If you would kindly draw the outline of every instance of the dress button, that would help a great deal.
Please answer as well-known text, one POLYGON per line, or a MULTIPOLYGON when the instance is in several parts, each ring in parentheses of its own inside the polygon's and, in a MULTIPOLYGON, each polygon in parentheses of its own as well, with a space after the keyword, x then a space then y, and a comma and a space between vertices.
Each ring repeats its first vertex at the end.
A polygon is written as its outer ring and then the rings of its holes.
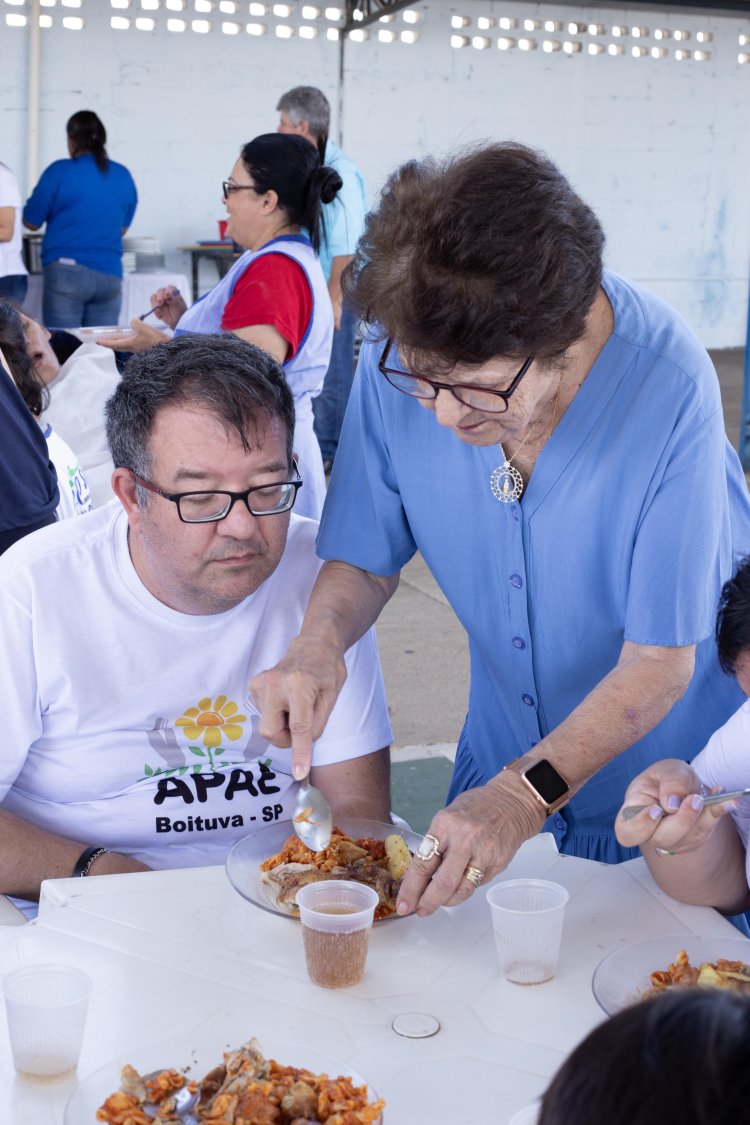
POLYGON ((519 520, 519 517, 517 509, 515 505, 514 504, 511 508, 511 514, 514 520, 517 521, 519 520))
POLYGON ((517 589, 521 588, 523 584, 523 581, 520 575, 515 573, 510 576, 510 582, 513 587, 517 589))
POLYGON ((564 819, 559 816, 555 818, 555 824, 557 828, 564 831, 567 827, 566 823, 564 819))
POLYGON ((512 644, 514 648, 521 650, 526 648, 526 644, 523 638, 519 636, 512 637, 512 644))
POLYGON ((521 698, 523 703, 529 706, 534 706, 535 702, 534 698, 530 694, 524 693, 521 698))

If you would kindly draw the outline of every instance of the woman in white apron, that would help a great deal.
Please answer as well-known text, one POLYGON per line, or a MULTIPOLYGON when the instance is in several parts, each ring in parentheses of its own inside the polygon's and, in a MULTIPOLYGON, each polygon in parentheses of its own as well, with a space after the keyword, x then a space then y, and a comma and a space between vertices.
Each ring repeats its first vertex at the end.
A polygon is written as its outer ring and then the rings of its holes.
MULTIPOLYGON (((330 356, 333 332, 333 317, 327 286, 317 257, 323 222, 322 204, 332 201, 343 182, 332 168, 321 165, 317 148, 298 135, 264 134, 245 145, 222 189, 228 217, 227 234, 247 250, 212 290, 188 309, 182 297, 171 287, 154 293, 151 304, 160 305, 156 315, 177 333, 214 333, 230 331, 270 353, 283 367, 294 396, 296 415, 294 447, 304 484, 294 509, 300 514, 319 518, 325 493, 325 481, 321 454, 313 429, 312 399, 321 391, 330 356)), ((130 323, 136 335, 101 338, 99 342, 117 350, 140 351, 164 340, 163 333, 136 319, 130 323)))

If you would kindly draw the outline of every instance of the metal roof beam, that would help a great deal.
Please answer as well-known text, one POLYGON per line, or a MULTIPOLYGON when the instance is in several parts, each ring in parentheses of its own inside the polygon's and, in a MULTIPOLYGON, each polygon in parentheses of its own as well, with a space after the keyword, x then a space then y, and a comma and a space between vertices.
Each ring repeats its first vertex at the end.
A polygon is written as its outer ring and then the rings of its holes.
POLYGON ((345 0, 345 25, 343 29, 344 34, 358 28, 362 28, 377 21, 384 15, 394 14, 398 11, 411 6, 415 0, 345 0), (354 12, 358 13, 357 19, 354 12))

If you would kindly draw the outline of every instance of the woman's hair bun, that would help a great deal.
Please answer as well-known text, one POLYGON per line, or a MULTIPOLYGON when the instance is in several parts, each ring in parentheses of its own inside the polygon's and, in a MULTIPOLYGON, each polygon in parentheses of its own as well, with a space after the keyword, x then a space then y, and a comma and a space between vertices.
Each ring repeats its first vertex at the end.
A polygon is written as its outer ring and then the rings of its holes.
POLYGON ((333 201, 336 195, 343 185, 343 182, 339 174, 330 166, 324 165, 316 170, 315 176, 320 186, 320 198, 322 203, 327 204, 333 201))

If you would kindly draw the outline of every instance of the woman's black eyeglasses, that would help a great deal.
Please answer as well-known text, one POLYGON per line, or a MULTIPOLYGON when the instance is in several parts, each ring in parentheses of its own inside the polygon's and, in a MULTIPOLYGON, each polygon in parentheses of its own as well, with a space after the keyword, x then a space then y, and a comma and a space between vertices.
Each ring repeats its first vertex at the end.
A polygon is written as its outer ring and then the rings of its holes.
MULTIPOLYGON (((297 493, 303 482, 298 475, 296 480, 251 487, 242 493, 221 490, 169 493, 142 478, 131 469, 130 473, 138 485, 176 504, 179 518, 182 522, 191 523, 217 522, 227 517, 236 502, 242 501, 253 516, 257 517, 285 513, 293 507, 297 493)), ((294 461, 294 470, 298 473, 297 465, 294 461)))
POLYGON ((223 197, 225 201, 228 199, 229 195, 244 190, 250 190, 259 194, 258 190, 255 185, 245 184, 237 184, 231 181, 222 181, 222 187, 223 197))
POLYGON ((508 401, 533 362, 534 356, 528 356, 506 390, 495 390, 476 385, 460 383, 450 384, 429 379, 421 375, 414 375, 401 369, 387 366, 388 357, 393 347, 393 340, 389 339, 379 362, 378 369, 392 386, 410 396, 424 400, 435 400, 440 390, 449 391, 462 404, 487 413, 505 413, 508 408, 508 401))

